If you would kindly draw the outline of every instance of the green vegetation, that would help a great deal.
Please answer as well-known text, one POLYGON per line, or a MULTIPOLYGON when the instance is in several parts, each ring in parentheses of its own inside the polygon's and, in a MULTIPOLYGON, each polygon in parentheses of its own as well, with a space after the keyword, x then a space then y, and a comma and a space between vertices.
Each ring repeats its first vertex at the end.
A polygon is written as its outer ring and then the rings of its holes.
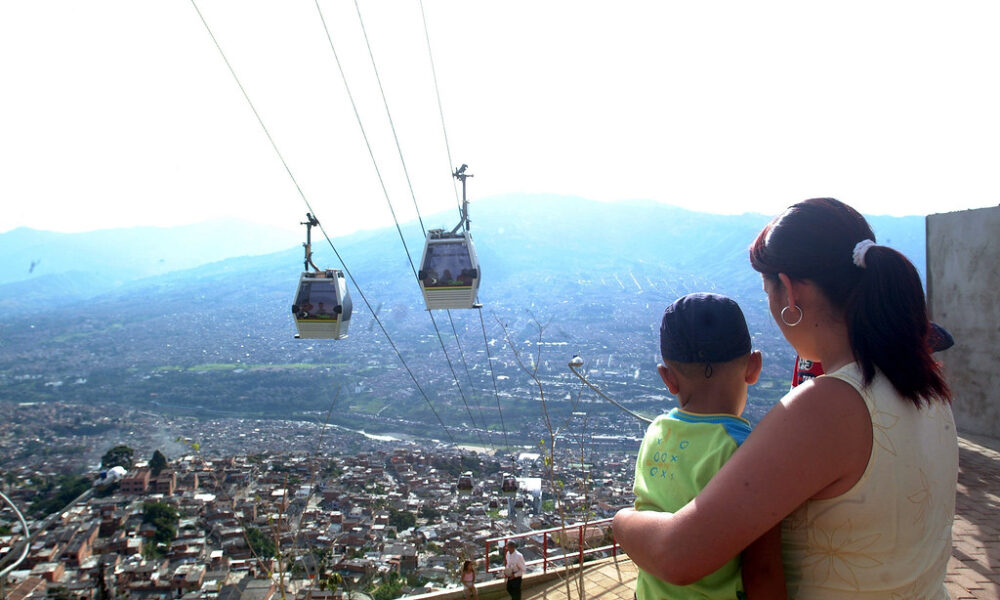
POLYGON ((134 453, 133 449, 125 445, 117 445, 106 452, 101 459, 101 469, 109 469, 116 466, 121 466, 127 470, 132 469, 134 453))
POLYGON ((398 574, 393 572, 388 574, 381 583, 372 586, 368 591, 374 600, 391 600, 400 596, 402 592, 403 581, 398 574))
POLYGON ((396 527, 397 530, 401 531, 408 528, 414 527, 416 524, 416 517, 412 512, 406 511, 402 511, 395 509, 390 509, 389 524, 396 527))
POLYGON ((50 480, 39 489, 39 498, 32 503, 28 509, 31 514, 38 518, 60 511, 76 498, 91 487, 91 481, 85 476, 61 476, 54 481, 50 480))
POLYGON ((143 522, 152 524, 156 530, 147 551, 154 556, 162 556, 166 549, 176 536, 177 527, 179 520, 179 515, 176 508, 164 502, 143 502, 143 522))
POLYGON ((157 449, 152 456, 149 462, 150 469, 153 476, 159 475, 162 470, 167 467, 167 461, 165 456, 157 449))
POLYGON ((269 537, 263 533, 260 529, 252 527, 246 527, 244 530, 246 538, 252 549, 257 556, 261 558, 271 558, 277 555, 277 550, 274 541, 269 537))
POLYGON ((233 370, 241 367, 242 365, 231 363, 205 363, 207 364, 196 365, 188 368, 187 371, 199 372, 218 371, 233 370))
POLYGON ((237 369, 243 369, 249 371, 293 370, 325 368, 329 365, 306 363, 259 364, 252 365, 237 363, 206 363, 185 368, 179 367, 156 367, 158 371, 173 370, 185 370, 193 372, 222 371, 231 371, 237 369))

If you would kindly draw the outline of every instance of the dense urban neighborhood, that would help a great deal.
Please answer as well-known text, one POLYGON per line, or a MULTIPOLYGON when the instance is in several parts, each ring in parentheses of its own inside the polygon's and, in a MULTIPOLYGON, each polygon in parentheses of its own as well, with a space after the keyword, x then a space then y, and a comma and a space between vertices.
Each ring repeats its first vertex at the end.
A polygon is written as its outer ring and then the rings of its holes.
MULTIPOLYGON (((365 592, 380 600, 455 585, 460 560, 476 558, 481 581, 492 578, 486 572, 487 540, 608 517, 631 500, 632 461, 626 452, 595 451, 586 444, 556 442, 564 446, 550 454, 544 442, 539 448, 479 449, 334 430, 312 423, 234 419, 206 422, 167 419, 144 413, 113 416, 74 407, 72 422, 108 439, 101 467, 84 476, 74 475, 84 442, 52 434, 45 461, 35 460, 37 448, 25 447, 24 422, 1 425, 4 453, 4 492, 25 511, 32 540, 26 559, 8 579, 8 598, 31 598, 267 598, 277 593, 304 598, 328 598, 365 592), (126 420, 133 434, 127 446, 106 437, 126 420), (177 435, 161 452, 156 443, 185 426, 197 428, 199 435, 177 435), (506 476, 520 483, 514 495, 500 491, 506 476), (68 494, 74 497, 47 516, 44 509, 68 494), (471 490, 458 480, 471 474, 471 490)), ((21 551, 22 528, 11 511, 5 510, 0 547, 5 564, 21 551)), ((572 551, 572 542, 557 534, 526 536, 521 547, 529 562, 561 545, 572 551)), ((20 410, 48 420, 54 431, 69 407, 51 404, 20 410)), ((587 546, 607 542, 606 526, 595 525, 586 531, 587 546)), ((491 562, 501 561, 494 541, 491 562)))

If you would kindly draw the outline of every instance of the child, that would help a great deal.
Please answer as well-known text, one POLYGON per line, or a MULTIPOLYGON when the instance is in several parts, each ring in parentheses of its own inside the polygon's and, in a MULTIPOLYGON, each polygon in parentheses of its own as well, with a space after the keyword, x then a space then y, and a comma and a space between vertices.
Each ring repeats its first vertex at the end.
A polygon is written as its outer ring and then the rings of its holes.
MULTIPOLYGON (((757 382, 762 366, 760 351, 751 351, 751 341, 742 311, 733 300, 717 294, 697 293, 679 298, 665 310, 661 323, 660 344, 663 361, 657 368, 668 390, 677 397, 680 407, 656 418, 648 427, 637 457, 634 490, 637 510, 676 511, 692 500, 737 449, 750 432, 750 423, 740 416, 746 405, 748 386, 757 382)), ((637 600, 653 600, 683 598, 717 598, 784 599, 785 591, 780 554, 780 525, 749 546, 742 554, 742 575, 740 557, 735 558, 715 572, 687 586, 676 586, 660 580, 640 570, 636 587, 637 600)))
POLYGON ((464 589, 466 600, 478 600, 478 594, 475 585, 476 581, 475 564, 474 560, 465 560, 460 573, 460 579, 464 589))

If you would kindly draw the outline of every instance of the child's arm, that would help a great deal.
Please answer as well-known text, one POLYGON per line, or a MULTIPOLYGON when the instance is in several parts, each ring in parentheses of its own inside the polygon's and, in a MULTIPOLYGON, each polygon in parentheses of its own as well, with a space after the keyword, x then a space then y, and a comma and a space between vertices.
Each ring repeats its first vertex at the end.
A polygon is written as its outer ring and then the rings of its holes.
POLYGON ((759 600, 763 599, 786 600, 786 590, 781 551, 781 522, 750 544, 742 553, 742 574, 744 590, 749 600, 759 600))

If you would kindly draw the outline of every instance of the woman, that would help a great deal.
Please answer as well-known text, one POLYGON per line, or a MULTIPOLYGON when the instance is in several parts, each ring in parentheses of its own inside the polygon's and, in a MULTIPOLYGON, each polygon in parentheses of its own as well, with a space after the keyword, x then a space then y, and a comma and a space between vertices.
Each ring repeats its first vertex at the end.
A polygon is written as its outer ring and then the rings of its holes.
POLYGON ((460 580, 463 586, 466 600, 478 600, 478 594, 475 586, 476 582, 475 561, 471 560, 465 560, 460 573, 460 580))
POLYGON ((813 199, 791 206, 762 230, 750 250, 751 266, 761 273, 771 312, 782 333, 802 358, 822 362, 827 373, 793 389, 765 416, 737 452, 693 502, 674 514, 625 509, 614 518, 615 537, 638 566, 671 583, 686 584, 712 572, 781 520, 784 565, 789 598, 949 598, 943 584, 950 548, 958 463, 957 439, 949 402, 951 394, 927 345, 929 327, 919 274, 904 256, 878 244, 864 218, 851 207, 832 199, 813 199))

